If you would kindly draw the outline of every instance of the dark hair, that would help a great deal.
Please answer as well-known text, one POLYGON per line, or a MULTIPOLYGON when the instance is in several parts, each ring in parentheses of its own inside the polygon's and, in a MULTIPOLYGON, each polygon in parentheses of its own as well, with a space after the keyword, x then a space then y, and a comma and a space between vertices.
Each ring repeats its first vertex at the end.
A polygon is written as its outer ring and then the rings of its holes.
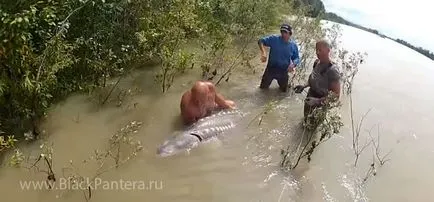
POLYGON ((324 39, 322 39, 318 41, 317 40, 316 45, 321 44, 325 46, 330 49, 331 49, 331 47, 330 43, 326 40, 324 39))

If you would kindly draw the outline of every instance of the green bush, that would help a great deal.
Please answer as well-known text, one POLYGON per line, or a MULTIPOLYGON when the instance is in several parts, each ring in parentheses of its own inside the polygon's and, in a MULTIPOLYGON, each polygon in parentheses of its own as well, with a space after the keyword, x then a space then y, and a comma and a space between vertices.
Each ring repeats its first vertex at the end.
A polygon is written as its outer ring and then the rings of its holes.
MULTIPOLYGON (((38 120, 45 114, 49 106, 73 92, 89 90, 106 86, 108 78, 125 74, 133 67, 144 64, 148 61, 159 61, 160 67, 156 72, 156 81, 160 83, 163 93, 169 89, 177 75, 181 74, 195 63, 203 64, 212 63, 217 66, 211 58, 217 55, 224 57, 230 55, 229 48, 239 52, 246 44, 255 42, 260 35, 279 22, 282 12, 289 12, 291 2, 282 0, 230 0, 170 0, 166 1, 148 0, 35 0, 24 1, 5 0, 0 5, 0 120, 3 130, 9 134, 21 134, 32 129, 35 133, 38 120), (203 50, 200 54, 194 54, 186 48, 194 42, 201 42, 203 50)), ((245 58, 249 55, 247 51, 241 51, 241 57, 227 59, 232 62, 239 58, 245 58)), ((222 78, 229 75, 231 69, 222 72, 222 78)))
POLYGON ((129 63, 134 55, 134 44, 137 44, 135 33, 138 27, 134 21, 138 21, 129 8, 134 8, 133 4, 126 1, 113 1, 95 0, 83 1, 69 0, 59 1, 46 0, 42 1, 30 1, 23 3, 10 1, 0 4, 0 37, 3 41, 0 41, 0 105, 1 119, 5 126, 20 126, 27 129, 35 126, 37 119, 45 113, 50 104, 74 91, 88 89, 94 86, 105 85, 106 78, 119 72, 129 63))

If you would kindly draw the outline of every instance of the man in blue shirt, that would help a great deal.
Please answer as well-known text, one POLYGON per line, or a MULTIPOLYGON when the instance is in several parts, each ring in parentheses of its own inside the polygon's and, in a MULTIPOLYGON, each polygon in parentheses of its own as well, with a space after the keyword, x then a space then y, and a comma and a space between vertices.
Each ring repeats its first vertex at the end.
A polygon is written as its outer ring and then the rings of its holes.
POLYGON ((273 80, 276 79, 278 83, 279 87, 282 92, 286 92, 288 88, 288 83, 289 79, 288 72, 293 72, 296 67, 299 63, 299 53, 297 45, 293 41, 289 40, 292 35, 292 28, 287 24, 283 24, 280 29, 281 35, 271 35, 261 38, 258 42, 261 52, 261 61, 265 63, 267 60, 267 58, 265 50, 265 46, 270 48, 269 57, 267 65, 263 74, 260 86, 261 89, 267 89, 270 85, 273 80))

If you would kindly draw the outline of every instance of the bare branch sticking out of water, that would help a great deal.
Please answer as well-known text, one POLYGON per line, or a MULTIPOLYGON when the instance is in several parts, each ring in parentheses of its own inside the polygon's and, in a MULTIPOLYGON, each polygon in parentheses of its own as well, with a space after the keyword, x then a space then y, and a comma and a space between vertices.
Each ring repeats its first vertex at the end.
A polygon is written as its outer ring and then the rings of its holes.
POLYGON ((113 92, 114 90, 117 86, 121 80, 122 78, 122 76, 120 76, 116 82, 112 87, 109 92, 101 103, 102 106, 106 103, 113 92))
POLYGON ((264 117, 269 113, 274 110, 279 102, 280 101, 273 100, 275 101, 271 101, 266 104, 261 112, 258 114, 248 123, 247 128, 257 119, 259 119, 258 122, 258 126, 261 125, 262 122, 264 117))
POLYGON ((391 159, 386 159, 387 157, 391 152, 391 150, 383 156, 381 156, 380 151, 380 126, 378 123, 377 128, 377 143, 371 133, 372 129, 372 128, 370 129, 368 133, 371 139, 372 145, 373 143, 372 152, 372 162, 363 180, 363 183, 367 182, 370 176, 376 176, 377 172, 376 171, 378 167, 376 165, 376 160, 378 161, 379 165, 379 166, 383 166, 386 162, 390 160, 391 159))
MULTIPOLYGON (((109 143, 109 148, 103 152, 95 150, 93 155, 89 159, 95 160, 98 165, 96 172, 90 179, 90 184, 87 185, 88 189, 86 190, 82 190, 85 197, 86 201, 90 199, 92 195, 92 184, 95 180, 97 178, 103 174, 117 168, 126 163, 134 157, 138 155, 136 154, 143 149, 140 141, 135 141, 132 137, 133 134, 137 133, 142 124, 141 122, 132 121, 118 131, 110 138, 109 143), (104 168, 107 164, 109 159, 113 159, 114 164, 107 166, 109 167, 104 168), (124 154, 123 151, 127 151, 124 154), (127 156, 123 158, 123 156, 127 156)), ((79 174, 79 170, 73 165, 71 160, 70 164, 69 169, 73 171, 71 175, 67 178, 72 180, 75 183, 82 183, 85 178, 84 178, 79 174)))
POLYGON ((202 44, 202 49, 205 51, 201 59, 202 79, 207 80, 216 80, 215 85, 219 85, 223 81, 228 82, 233 72, 240 67, 245 67, 255 73, 255 67, 251 64, 251 60, 257 57, 257 50, 255 45, 256 39, 262 33, 257 31, 262 25, 252 24, 251 26, 247 27, 238 33, 237 36, 232 36, 227 32, 215 32, 216 35, 210 36, 212 41, 211 43, 202 44))
POLYGON ((373 154, 372 163, 371 162, 370 166, 364 178, 363 179, 363 183, 366 183, 367 181, 370 177, 371 176, 376 176, 375 158, 375 157, 373 154))
POLYGON ((368 114, 371 110, 370 108, 362 117, 359 122, 357 126, 356 127, 354 121, 353 104, 352 100, 352 96, 351 94, 349 95, 350 99, 350 116, 351 120, 352 136, 352 146, 354 153, 355 156, 354 165, 356 167, 360 156, 365 149, 371 144, 371 141, 367 141, 363 146, 360 146, 360 133, 364 120, 368 114))
POLYGON ((371 132, 368 133, 371 139, 371 141, 374 147, 374 151, 373 151, 381 167, 383 165, 388 161, 390 161, 390 159, 386 159, 389 154, 393 151, 391 150, 390 150, 383 156, 381 156, 380 147, 380 125, 378 125, 377 128, 377 143, 371 134, 371 132))
MULTIPOLYGON (((102 152, 95 150, 93 155, 90 156, 90 160, 96 161, 97 167, 95 174, 90 176, 88 182, 84 175, 80 174, 80 171, 71 159, 67 166, 62 168, 62 174, 69 184, 73 186, 78 185, 82 186, 84 182, 89 184, 86 184, 87 189, 80 189, 83 193, 85 201, 89 201, 93 195, 92 190, 93 184, 97 178, 103 174, 119 167, 135 157, 139 151, 143 148, 140 141, 135 141, 132 136, 133 134, 137 133, 142 124, 142 122, 132 121, 118 131, 110 138, 108 148, 102 152)), ((56 181, 56 176, 54 172, 53 159, 53 145, 48 145, 47 143, 43 143, 40 147, 39 153, 36 158, 31 155, 26 156, 20 152, 15 152, 20 155, 15 158, 22 160, 16 163, 15 166, 25 168, 29 170, 34 169, 38 172, 42 172, 47 174, 47 183, 50 189, 52 188, 52 184, 56 181), (26 161, 22 161, 26 158, 26 161)), ((89 160, 84 160, 83 164, 89 163, 89 160)), ((70 192, 69 190, 65 190, 62 194, 70 192)))
POLYGON ((358 145, 360 144, 361 129, 364 121, 367 115, 371 110, 370 108, 362 117, 359 122, 355 127, 352 101, 352 97, 350 93, 350 111, 352 130, 352 136, 353 140, 352 147, 355 155, 354 166, 357 167, 358 160, 360 156, 363 152, 368 146, 372 145, 373 155, 372 161, 366 174, 363 180, 363 184, 368 180, 370 176, 376 176, 376 172, 377 168, 376 159, 379 163, 381 167, 384 163, 390 160, 385 158, 392 152, 390 151, 385 155, 381 157, 380 150, 380 127, 381 126, 377 125, 377 142, 372 135, 372 131, 373 127, 366 133, 370 136, 370 141, 365 143, 363 146, 358 145))
POLYGON ((89 201, 91 199, 92 195, 92 191, 90 190, 92 190, 90 186, 89 186, 87 190, 88 191, 88 195, 85 194, 87 193, 83 193, 86 200, 87 201, 89 201))
POLYGON ((314 134, 312 133, 305 133, 308 131, 305 129, 303 129, 302 136, 299 144, 296 150, 295 155, 299 155, 295 157, 295 164, 292 164, 293 161, 291 161, 290 156, 291 154, 290 149, 291 145, 288 145, 286 149, 287 150, 282 150, 281 153, 283 156, 283 158, 281 162, 281 167, 286 168, 293 169, 298 166, 299 163, 301 159, 307 155, 305 152, 305 151, 309 145, 309 144, 314 136, 314 134), (306 134, 309 136, 309 137, 306 143, 303 147, 301 152, 299 153, 300 147, 302 144, 306 134))
POLYGON ((80 115, 78 112, 77 115, 74 119, 74 122, 79 123, 80 121, 80 115))
POLYGON ((53 145, 49 145, 46 141, 40 145, 40 150, 37 156, 33 156, 29 155, 27 156, 22 153, 19 149, 16 149, 15 152, 10 159, 9 165, 16 167, 21 167, 30 170, 34 169, 37 172, 47 174, 46 179, 49 189, 51 189, 54 182, 56 182, 56 175, 54 171, 53 160, 53 153, 54 155, 53 145))
MULTIPOLYGON (((217 81, 215 85, 218 85, 225 77, 227 82, 229 80, 229 76, 234 69, 241 63, 242 63, 245 58, 243 57, 241 61, 238 61, 240 57, 244 56, 245 54, 246 49, 247 51, 248 46, 254 37, 254 35, 252 35, 245 41, 244 41, 241 49, 238 55, 233 59, 232 63, 229 67, 220 77, 217 81)), ((245 59, 248 61, 249 58, 245 59)))
POLYGON ((112 104, 117 107, 121 107, 127 98, 136 94, 140 93, 142 91, 137 87, 132 87, 126 88, 120 87, 120 86, 119 82, 127 75, 120 75, 118 79, 115 83, 107 85, 104 87, 97 88, 93 90, 90 94, 90 100, 99 108, 105 105, 112 104))
POLYGON ((331 138, 333 134, 339 133, 340 129, 343 125, 340 114, 337 112, 341 105, 337 97, 331 93, 327 98, 324 106, 314 109, 312 113, 308 117, 304 125, 301 139, 298 147, 296 153, 293 153, 289 150, 292 145, 288 145, 287 149, 280 152, 283 157, 281 163, 281 167, 291 170, 297 167, 299 163, 302 158, 307 157, 309 163, 312 155, 317 147, 331 138), (305 134, 307 134, 307 140, 302 149, 300 153, 298 152, 305 138, 305 134), (290 155, 296 155, 295 160, 291 163, 290 155))

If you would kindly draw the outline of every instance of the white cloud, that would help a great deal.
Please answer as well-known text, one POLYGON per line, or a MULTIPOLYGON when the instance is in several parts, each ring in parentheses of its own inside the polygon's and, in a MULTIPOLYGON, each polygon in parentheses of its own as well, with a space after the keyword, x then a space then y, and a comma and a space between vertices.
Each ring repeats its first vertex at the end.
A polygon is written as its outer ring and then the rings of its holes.
POLYGON ((413 0, 409 1, 397 0, 324 0, 326 10, 338 14, 347 19, 354 22, 370 28, 376 29, 394 38, 400 38, 413 44, 430 50, 434 52, 434 28, 432 20, 432 16, 434 13, 434 1, 430 0, 413 0))

